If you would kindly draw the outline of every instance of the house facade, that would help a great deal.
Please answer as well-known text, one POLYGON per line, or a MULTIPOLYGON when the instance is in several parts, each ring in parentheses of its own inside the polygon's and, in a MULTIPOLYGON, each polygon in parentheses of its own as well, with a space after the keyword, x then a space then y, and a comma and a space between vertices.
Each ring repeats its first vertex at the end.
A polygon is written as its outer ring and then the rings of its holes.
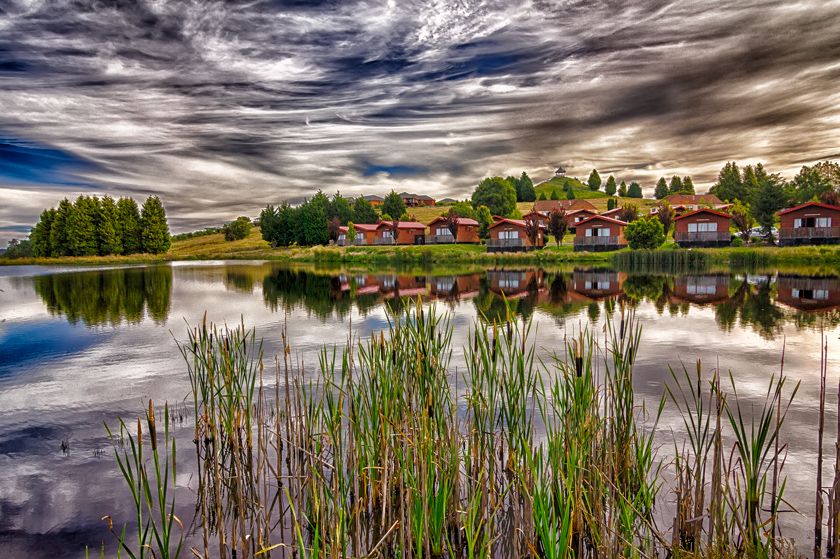
POLYGON ((685 275, 676 277, 674 281, 673 294, 673 299, 682 302, 687 302, 699 305, 711 304, 715 305, 726 301, 730 298, 729 294, 730 278, 729 274, 708 274, 704 275, 685 275))
POLYGON ((600 215, 594 210, 580 209, 578 210, 574 210, 567 212, 567 216, 569 227, 569 231, 575 233, 577 224, 592 217, 600 215))
POLYGON ((627 242, 624 236, 624 229, 628 223, 610 218, 596 215, 583 220, 577 223, 574 242, 574 251, 584 251, 597 252, 619 250, 627 247, 627 242))
POLYGON ((616 297, 622 293, 622 285, 627 276, 619 273, 610 269, 583 269, 575 268, 572 277, 572 282, 571 287, 573 291, 593 301, 597 301, 616 297))
POLYGON ((729 246, 731 241, 730 225, 731 216, 720 211, 707 209, 699 209, 679 216, 674 221, 674 239, 681 248, 696 247, 722 247, 729 246))
POLYGON ((394 239, 394 233, 392 229, 392 222, 388 221, 381 221, 377 226, 374 238, 371 244, 380 245, 405 245, 424 244, 425 240, 425 232, 426 226, 418 222, 398 222, 397 237, 394 239))
POLYGON ((353 242, 347 236, 349 226, 344 226, 340 227, 340 232, 336 244, 340 246, 348 246, 352 245, 359 246, 373 245, 377 232, 378 224, 353 224, 356 232, 353 242))
POLYGON ((544 228, 540 228, 537 236, 536 243, 531 243, 526 234, 526 222, 523 220, 516 220, 505 218, 499 218, 494 224, 489 227, 490 237, 487 242, 487 252, 506 252, 529 251, 545 248, 545 232, 544 228))
POLYGON ((816 244, 833 244, 840 243, 840 207, 831 206, 815 202, 811 202, 780 212, 779 237, 779 246, 811 245, 816 244))
POLYGON ((547 227, 549 218, 550 217, 548 213, 539 212, 535 210, 531 210, 531 211, 523 216, 523 221, 531 218, 539 222, 541 227, 547 227))
MULTIPOLYGON (((455 242, 455 238, 446 223, 446 219, 442 216, 436 218, 428 224, 429 233, 426 239, 426 244, 450 244, 455 242)), ((457 236, 457 243, 477 244, 481 241, 478 234, 479 224, 476 220, 466 218, 457 218, 458 223, 457 236)))
POLYGON ((777 290, 776 301, 801 312, 808 313, 814 313, 825 312, 840 307, 840 280, 835 276, 804 276, 792 274, 779 274, 777 281, 777 290))

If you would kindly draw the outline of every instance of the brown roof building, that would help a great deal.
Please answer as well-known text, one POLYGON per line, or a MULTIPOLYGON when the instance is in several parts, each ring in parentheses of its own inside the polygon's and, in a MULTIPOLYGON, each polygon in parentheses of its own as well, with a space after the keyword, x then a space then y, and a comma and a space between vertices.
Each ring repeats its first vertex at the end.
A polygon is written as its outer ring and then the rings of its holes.
POLYGON ((538 235, 535 243, 531 243, 526 234, 526 222, 523 220, 517 220, 505 218, 499 218, 494 224, 489 227, 490 237, 487 242, 487 252, 511 252, 535 250, 544 248, 545 244, 545 231, 543 227, 539 228, 538 235))
MULTIPOLYGON (((445 216, 439 216, 428 224, 429 230, 429 234, 426 238, 426 244, 444 244, 455 243, 455 238, 448 228, 445 216)), ((458 226, 457 233, 457 243, 468 243, 477 244, 481 242, 478 233, 479 223, 475 220, 467 218, 457 218, 458 226)))
POLYGON ((391 221, 382 221, 377 225, 376 234, 373 244, 391 245, 392 244, 405 245, 424 244, 425 240, 425 231, 426 227, 423 223, 400 221, 397 225, 398 228, 396 241, 394 240, 391 221))
POLYGON ((624 237, 623 231, 627 223, 607 217, 595 215, 577 223, 574 242, 574 251, 588 251, 597 252, 619 250, 627 247, 627 242, 624 237))
POLYGON ((580 199, 575 199, 573 200, 538 200, 534 202, 533 210, 544 213, 549 213, 554 209, 558 209, 562 208, 568 211, 587 209, 597 214, 597 208, 591 203, 586 200, 580 199))
POLYGON ((840 242, 840 207, 832 206, 815 202, 808 203, 780 212, 779 241, 780 246, 788 246, 818 244, 835 244, 840 242))
POLYGON ((679 216, 674 221, 674 239, 681 248, 694 247, 722 247, 729 246, 731 241, 730 225, 731 215, 719 211, 707 209, 699 209, 679 216))

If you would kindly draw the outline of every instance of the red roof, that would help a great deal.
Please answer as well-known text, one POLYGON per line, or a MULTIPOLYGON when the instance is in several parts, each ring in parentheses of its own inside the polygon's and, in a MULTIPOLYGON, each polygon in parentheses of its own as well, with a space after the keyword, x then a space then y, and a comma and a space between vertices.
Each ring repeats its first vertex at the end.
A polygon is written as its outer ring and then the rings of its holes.
POLYGON ((374 231, 378 228, 378 224, 364 224, 358 223, 360 224, 354 224, 354 227, 358 230, 374 231))
MULTIPOLYGON (((479 225, 478 221, 468 218, 457 217, 457 221, 459 225, 470 226, 477 226, 479 225)), ((445 216, 439 216, 429 223, 428 226, 431 227, 435 223, 439 221, 445 221, 445 216)))
MULTIPOLYGON (((496 222, 491 225, 488 229, 491 229, 497 226, 502 224, 507 223, 518 226, 524 228, 527 226, 525 220, 518 220, 506 218, 502 218, 498 217, 496 222)), ((540 228, 545 229, 546 227, 540 224, 540 228)))
MULTIPOLYGON (((404 221, 400 221, 398 224, 398 229, 425 229, 426 226, 424 224, 417 222, 404 221)), ((382 221, 378 224, 377 229, 381 227, 392 227, 392 221, 382 221)))
POLYGON ((781 211, 776 215, 781 215, 789 213, 806 207, 813 206, 840 211, 840 207, 830 205, 817 202, 808 202, 799 206, 781 211))
POLYGON ((579 222, 575 224, 576 227, 584 224, 590 221, 597 220, 602 220, 607 222, 616 224, 624 226, 628 225, 628 223, 623 221, 618 220, 608 217, 601 215, 595 215, 579 222))
POLYGON ((623 208, 614 208, 614 209, 603 212, 598 215, 605 216, 611 216, 618 213, 622 211, 623 208))
POLYGON ((723 212, 712 210, 707 208, 704 208, 696 210, 686 213, 685 213, 680 216, 675 218, 675 221, 687 218, 696 214, 704 212, 709 213, 723 217, 727 218, 731 218, 732 216, 723 212))

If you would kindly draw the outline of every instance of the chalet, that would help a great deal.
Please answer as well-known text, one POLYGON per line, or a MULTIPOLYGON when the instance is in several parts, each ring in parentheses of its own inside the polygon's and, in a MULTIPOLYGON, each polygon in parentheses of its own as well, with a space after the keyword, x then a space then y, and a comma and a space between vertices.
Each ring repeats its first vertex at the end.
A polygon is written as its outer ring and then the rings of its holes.
POLYGON ((397 237, 396 242, 394 239, 391 221, 382 221, 377 225, 375 237, 372 244, 379 245, 390 245, 394 244, 403 245, 424 244, 425 240, 425 225, 419 222, 401 221, 397 223, 397 237))
POLYGON ((411 193, 403 192, 399 194, 406 207, 434 206, 435 202, 434 198, 424 195, 419 195, 411 193))
POLYGON ((729 246, 731 241, 730 225, 731 215, 716 210, 706 209, 699 209, 679 216, 674 221, 674 239, 681 248, 694 247, 722 247, 729 246))
POLYGON ((779 246, 790 246, 814 244, 835 244, 840 242, 840 207, 832 206, 815 202, 808 203, 780 212, 779 239, 779 246))
POLYGON ((597 208, 591 203, 586 200, 580 199, 575 199, 573 200, 538 200, 534 202, 533 210, 536 211, 547 214, 556 209, 564 209, 568 212, 578 210, 588 210, 594 213, 597 213, 597 208))
POLYGON ((548 225, 549 214, 536 211, 537 210, 532 210, 523 216, 523 220, 527 220, 529 218, 536 219, 534 220, 538 221, 541 227, 547 227, 548 225))
POLYGON ((672 298, 678 301, 702 305, 710 304, 715 305, 727 301, 730 297, 729 292, 730 278, 729 274, 708 274, 704 275, 695 275, 679 276, 675 278, 672 298))
POLYGON ((835 276, 803 276, 791 274, 779 274, 777 281, 777 289, 776 302, 784 304, 800 312, 811 313, 825 312, 840 307, 840 280, 835 276))
POLYGON ((378 225, 376 224, 355 224, 354 227, 356 231, 354 240, 351 242, 347 235, 349 227, 343 225, 340 229, 340 233, 336 244, 340 246, 346 246, 351 245, 362 246, 374 244, 374 238, 375 238, 378 225))
POLYGON ((596 210, 580 209, 571 211, 566 213, 569 225, 569 231, 573 233, 575 232, 575 228, 578 223, 595 216, 599 215, 596 210))
POLYGON ((624 228, 628 223, 611 218, 595 215, 577 223, 574 242, 574 251, 590 251, 599 252, 617 250, 627 247, 627 242, 624 237, 624 228))
MULTIPOLYGON (((445 217, 439 216, 428 224, 429 234, 426 238, 426 244, 447 244, 454 243, 456 239, 452 234, 447 225, 445 217)), ((479 244, 480 240, 478 233, 479 223, 475 220, 467 218, 457 218, 458 225, 457 234, 457 243, 466 243, 479 244)))
POLYGON ((545 245, 545 233, 544 228, 540 227, 537 236, 536 243, 531 243, 526 234, 526 222, 523 220, 517 220, 505 218, 498 218, 496 222, 489 227, 490 237, 487 242, 487 252, 506 252, 529 251, 539 249, 543 249, 545 245))
POLYGON ((590 300, 595 301, 612 298, 621 294, 623 281, 626 279, 626 275, 606 268, 598 269, 580 269, 576 268, 573 273, 572 278, 572 290, 590 300))

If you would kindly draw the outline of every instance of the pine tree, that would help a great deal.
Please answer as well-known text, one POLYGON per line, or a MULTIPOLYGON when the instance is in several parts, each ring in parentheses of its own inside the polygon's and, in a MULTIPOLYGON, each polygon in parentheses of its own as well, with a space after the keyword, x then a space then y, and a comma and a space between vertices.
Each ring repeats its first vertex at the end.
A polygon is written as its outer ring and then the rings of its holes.
POLYGON ((746 203, 747 193, 741 180, 740 172, 736 163, 727 162, 720 172, 717 183, 710 188, 710 193, 716 196, 721 200, 725 202, 732 202, 739 200, 746 203))
POLYGON ((523 197, 522 199, 523 194, 521 188, 521 184, 518 178, 513 176, 509 176, 505 178, 514 188, 516 194, 516 198, 517 202, 523 202, 523 197))
POLYGON ((353 217, 352 210, 349 203, 345 198, 341 196, 340 192, 336 192, 329 204, 327 214, 328 221, 332 221, 333 218, 338 217, 339 221, 342 226, 347 225, 353 217))
POLYGON ((153 254, 161 254, 166 252, 169 248, 171 244, 171 239, 166 218, 164 207, 157 196, 150 196, 143 205, 141 212, 141 233, 142 251, 153 254))
POLYGON ((73 211, 73 206, 66 197, 59 204, 55 214, 50 233, 50 238, 51 256, 56 257, 72 255, 72 249, 69 236, 69 223, 72 217, 73 211))
POLYGON ((552 191, 550 199, 553 200, 558 200, 560 199, 558 190, 556 188, 552 191))
POLYGON ((643 198, 643 195, 641 187, 639 183, 634 181, 629 185, 627 192, 627 197, 632 198, 643 198))
POLYGON ((523 171, 520 177, 519 182, 519 188, 522 194, 522 202, 534 202, 536 199, 536 194, 534 186, 532 181, 525 171, 523 171))
POLYGON ((574 191, 572 188, 569 188, 566 195, 566 199, 568 200, 572 200, 576 198, 574 191))
POLYGON ((685 176, 682 181, 682 192, 686 194, 695 195, 695 189, 692 180, 690 176, 685 176))
POLYGON ((356 224, 375 224, 378 218, 377 214, 371 203, 367 200, 360 196, 355 201, 353 209, 353 222, 356 224))
POLYGON ((539 197, 538 199, 542 201, 545 200, 547 200, 547 198, 544 191, 539 195, 539 197))
POLYGON ((752 213, 756 220, 763 228, 765 233, 769 233, 774 223, 776 213, 787 205, 787 200, 783 182, 777 174, 767 175, 762 166, 755 175, 759 183, 758 188, 754 196, 755 202, 752 206, 752 213))
POLYGON ((98 199, 80 195, 75 201, 72 215, 68 223, 68 234, 72 256, 94 256, 98 254, 98 247, 96 229, 96 223, 98 211, 98 199))
POLYGON ((104 196, 98 207, 97 228, 98 254, 102 256, 114 254, 122 254, 122 244, 119 234, 119 229, 117 221, 117 208, 113 199, 109 196, 104 196))
POLYGON ((478 234, 480 239, 486 239, 490 236, 489 229, 493 222, 493 219, 489 209, 487 206, 479 206, 477 210, 477 215, 476 219, 479 223, 479 229, 478 234))
POLYGON ((622 181, 618 191, 618 196, 621 197, 626 197, 627 195, 627 187, 624 181, 622 181))
POLYGON ((314 197, 300 206, 297 224, 297 240, 299 245, 306 246, 324 245, 328 243, 327 221, 326 217, 329 200, 325 194, 319 190, 314 197))
POLYGON ((654 194, 655 198, 660 200, 666 198, 669 194, 669 190, 668 185, 664 177, 660 177, 660 178, 656 185, 654 194))
POLYGON ((281 244, 280 239, 281 234, 280 227, 280 218, 276 209, 272 205, 268 205, 261 211, 259 224, 262 239, 271 244, 272 248, 275 248, 281 244))
POLYGON ((599 190, 601 185, 601 179, 597 171, 598 170, 593 169, 588 179, 588 185, 591 191, 595 191, 599 190))
POLYGON ((396 218, 402 215, 406 211, 406 207, 401 196, 392 190, 385 198, 381 209, 382 213, 386 213, 396 218))
POLYGON ((121 198, 116 202, 117 212, 117 230, 122 246, 122 254, 127 255, 138 253, 142 250, 142 245, 140 219, 140 215, 137 203, 131 198, 121 198))
POLYGON ((610 175, 606 183, 605 188, 605 193, 609 196, 615 195, 617 189, 616 182, 614 176, 610 175))
POLYGON ((682 187, 683 189, 682 181, 680 177, 675 175, 671 179, 669 187, 669 194, 677 194, 682 193, 682 187))
MULTIPOLYGON (((300 213, 300 209, 291 207, 288 203, 284 201, 278 210, 279 224, 278 244, 282 246, 290 246, 296 242, 296 236, 297 224, 300 213)), ((373 210, 368 201, 368 206, 373 213, 373 210)))
POLYGON ((616 199, 611 197, 612 198, 608 199, 607 208, 608 211, 616 208, 616 203, 617 205, 616 199))
POLYGON ((33 254, 37 257, 50 257, 51 253, 50 234, 53 222, 57 213, 55 209, 45 210, 41 213, 39 222, 30 234, 33 246, 33 254))

